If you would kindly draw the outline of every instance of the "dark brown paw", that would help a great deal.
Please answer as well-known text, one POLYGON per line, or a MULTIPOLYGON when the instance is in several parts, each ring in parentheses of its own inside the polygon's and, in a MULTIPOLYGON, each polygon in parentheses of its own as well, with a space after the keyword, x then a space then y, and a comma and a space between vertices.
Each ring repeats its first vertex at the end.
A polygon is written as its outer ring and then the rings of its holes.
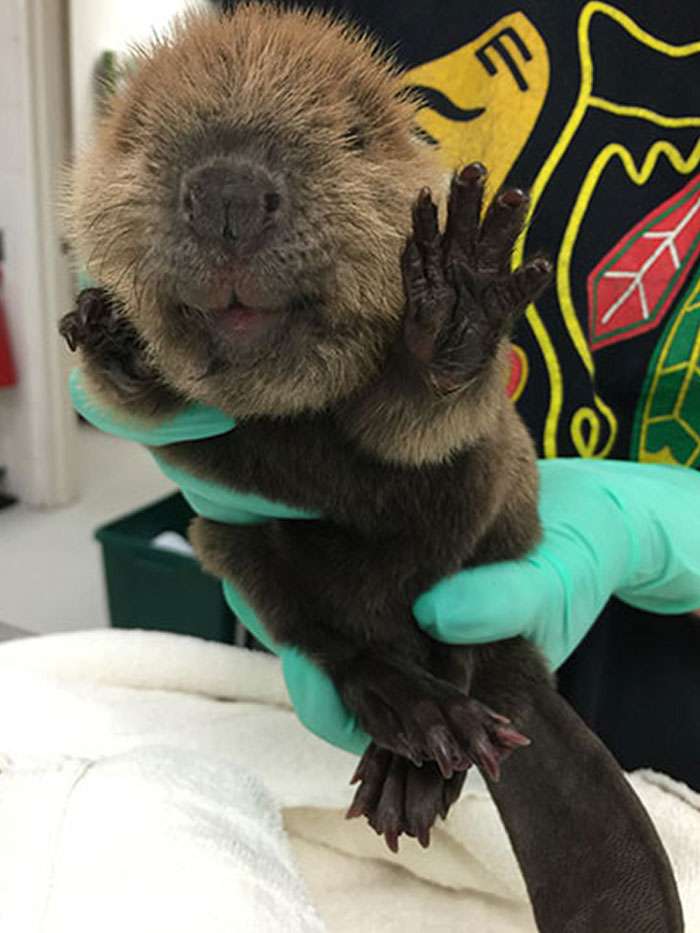
POLYGON ((480 219, 486 175, 484 167, 474 162, 453 177, 444 234, 440 232, 436 207, 428 188, 421 191, 413 211, 413 231, 402 257, 402 269, 406 302, 403 337, 406 352, 427 374, 437 390, 449 392, 468 384, 481 373, 494 356, 500 342, 508 333, 514 320, 545 287, 551 275, 551 264, 544 258, 535 258, 510 273, 510 258, 529 206, 529 196, 518 189, 505 190, 493 200, 481 223, 480 219))
POLYGON ((500 762, 517 747, 528 745, 529 740, 512 727, 510 721, 450 684, 435 677, 416 667, 403 667, 368 657, 357 660, 346 672, 342 679, 341 689, 346 705, 355 712, 362 727, 379 746, 408 759, 418 766, 426 762, 435 762, 444 778, 448 779, 475 764, 493 780, 498 780, 500 762))
POLYGON ((83 289, 78 296, 75 310, 65 315, 60 321, 59 331, 66 341, 71 351, 84 347, 100 346, 118 327, 115 306, 107 292, 98 288, 83 289))
POLYGON ((351 783, 360 783, 346 817, 348 819, 365 815, 372 829, 385 838, 386 843, 392 852, 398 852, 398 838, 403 834, 417 839, 423 849, 430 845, 430 832, 439 815, 444 819, 449 809, 459 796, 467 773, 459 772, 446 780, 434 763, 426 763, 420 768, 404 758, 379 747, 373 742, 362 757, 351 783))
POLYGON ((72 351, 80 349, 91 365, 95 374, 112 387, 125 402, 141 399, 145 389, 151 390, 159 379, 146 357, 143 341, 120 307, 104 289, 90 288, 79 293, 75 310, 62 318, 58 329, 72 351))

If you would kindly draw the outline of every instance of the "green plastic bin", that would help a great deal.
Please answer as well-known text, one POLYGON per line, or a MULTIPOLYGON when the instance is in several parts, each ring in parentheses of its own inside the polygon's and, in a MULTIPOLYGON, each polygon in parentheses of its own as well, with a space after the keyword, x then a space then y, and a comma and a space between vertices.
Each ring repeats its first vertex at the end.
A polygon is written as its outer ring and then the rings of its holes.
POLYGON ((95 536, 101 545, 111 624, 115 627, 159 630, 195 636, 226 643, 246 644, 244 631, 226 604, 219 581, 204 572, 193 557, 153 546, 151 542, 158 534, 166 530, 178 532, 184 536, 194 514, 182 496, 176 493, 97 529, 95 536))

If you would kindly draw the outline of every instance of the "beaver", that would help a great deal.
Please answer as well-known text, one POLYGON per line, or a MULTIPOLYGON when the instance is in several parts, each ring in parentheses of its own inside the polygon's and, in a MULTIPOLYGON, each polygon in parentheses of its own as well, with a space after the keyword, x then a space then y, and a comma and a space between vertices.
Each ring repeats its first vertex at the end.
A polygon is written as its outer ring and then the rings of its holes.
POLYGON ((278 643, 295 646, 322 667, 372 740, 353 779, 359 785, 348 816, 364 816, 394 851, 403 832, 427 847, 431 825, 456 801, 472 764, 483 773, 521 865, 540 931, 679 931, 683 925, 672 872, 656 832, 611 756, 559 695, 539 652, 520 637, 479 647, 438 645, 415 626, 410 606, 433 583, 463 567, 523 556, 538 539, 536 451, 505 390, 512 323, 550 279, 551 264, 538 255, 511 272, 511 252, 528 213, 528 195, 517 187, 497 193, 484 210, 487 171, 474 162, 450 178, 415 126, 420 100, 410 95, 390 57, 359 29, 319 13, 246 3, 229 15, 189 13, 136 55, 136 64, 71 173, 66 202, 71 239, 77 255, 99 286, 83 292, 60 328, 72 347, 79 347, 86 381, 101 403, 125 417, 148 423, 196 401, 214 406, 237 419, 229 434, 159 448, 161 458, 196 475, 323 516, 313 521, 276 520, 254 525, 225 525, 198 517, 190 532, 203 566, 240 589, 278 643))

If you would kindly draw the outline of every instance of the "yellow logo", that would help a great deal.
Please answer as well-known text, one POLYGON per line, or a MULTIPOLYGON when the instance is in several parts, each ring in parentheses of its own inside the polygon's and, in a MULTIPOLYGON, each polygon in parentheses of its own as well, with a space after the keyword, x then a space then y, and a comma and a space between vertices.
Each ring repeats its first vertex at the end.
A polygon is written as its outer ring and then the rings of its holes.
POLYGON ((472 161, 480 161, 489 168, 492 190, 499 189, 533 129, 542 108, 549 84, 549 59, 544 41, 529 19, 520 11, 501 19, 477 38, 453 52, 409 71, 405 77, 409 84, 420 89, 427 104, 419 113, 420 127, 438 142, 448 168, 453 169, 472 161))

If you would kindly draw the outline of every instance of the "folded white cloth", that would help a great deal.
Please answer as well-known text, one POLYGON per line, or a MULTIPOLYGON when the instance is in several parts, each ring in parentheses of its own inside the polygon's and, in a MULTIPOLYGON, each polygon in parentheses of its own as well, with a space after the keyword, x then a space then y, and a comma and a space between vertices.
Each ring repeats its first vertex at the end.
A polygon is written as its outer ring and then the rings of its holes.
POLYGON ((324 927, 311 903, 295 866, 276 806, 259 780, 227 759, 170 748, 148 747, 94 761, 63 757, 5 760, 0 780, 0 929, 13 933, 127 933, 194 933, 260 932, 323 933, 324 927))
MULTIPOLYGON (((412 840, 402 840, 400 856, 393 856, 362 821, 345 822, 342 815, 353 794, 348 782, 355 759, 308 734, 289 710, 278 662, 273 657, 194 639, 160 633, 97 631, 13 641, 0 646, 0 755, 14 762, 15 798, 0 783, 0 929, 22 933, 26 930, 3 921, 7 864, 25 872, 25 882, 15 888, 43 902, 65 903, 78 899, 83 864, 93 852, 88 876, 96 889, 121 894, 130 931, 219 931, 218 920, 233 909, 227 891, 248 889, 252 904, 265 899, 262 923, 277 922, 279 932, 317 929, 302 888, 295 882, 266 797, 254 781, 264 784, 282 813, 303 878, 329 933, 355 933, 359 925, 375 933, 445 933, 468 928, 484 933, 532 933, 535 929, 520 873, 495 809, 478 775, 470 776, 464 796, 434 833, 431 849, 424 851, 412 840), (249 862, 235 863, 245 848, 237 800, 260 811, 260 857, 269 887, 250 887, 249 862), (76 804, 76 834, 71 850, 43 842, 42 827, 60 827, 67 786, 72 787, 68 816, 76 804), (139 836, 141 849, 133 857, 138 870, 121 872, 120 883, 100 877, 113 869, 104 831, 121 845, 123 865, 129 864, 127 841, 139 836), (161 912, 159 921, 141 924, 138 905, 148 873, 154 875, 148 909, 161 912), (188 917, 186 905, 198 904, 204 910, 196 924, 177 926, 177 917, 188 917), (35 784, 19 787, 35 766, 35 784), (289 918, 280 924, 273 911, 284 910, 289 918), (181 859, 190 854, 191 869, 181 859), (169 918, 171 892, 174 921, 169 918)), ((700 796, 663 776, 638 771, 630 780, 653 818, 673 862, 684 905, 687 933, 700 933, 700 796)), ((227 930, 265 931, 275 928, 240 919, 232 912, 227 930)), ((26 927, 27 933, 64 933, 50 914, 53 925, 26 927)), ((95 930, 93 921, 71 925, 71 933, 95 930)))

